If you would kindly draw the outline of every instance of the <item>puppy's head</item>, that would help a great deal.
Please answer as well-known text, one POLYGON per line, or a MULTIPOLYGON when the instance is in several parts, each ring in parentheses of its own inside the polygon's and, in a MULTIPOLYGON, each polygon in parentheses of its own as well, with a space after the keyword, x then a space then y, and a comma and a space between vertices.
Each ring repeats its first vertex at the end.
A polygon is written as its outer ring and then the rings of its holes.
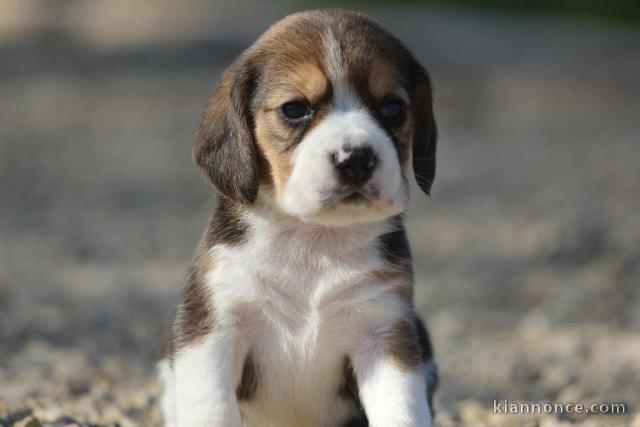
POLYGON ((403 212, 408 202, 408 177, 411 162, 419 187, 428 195, 435 175, 436 129, 432 108, 432 98, 429 78, 426 72, 400 42, 376 23, 363 15, 344 11, 315 11, 292 15, 277 23, 236 60, 224 76, 210 104, 197 135, 194 151, 195 160, 223 196, 247 205, 254 203, 259 193, 279 209, 304 221, 329 225, 342 225, 376 221, 403 212))

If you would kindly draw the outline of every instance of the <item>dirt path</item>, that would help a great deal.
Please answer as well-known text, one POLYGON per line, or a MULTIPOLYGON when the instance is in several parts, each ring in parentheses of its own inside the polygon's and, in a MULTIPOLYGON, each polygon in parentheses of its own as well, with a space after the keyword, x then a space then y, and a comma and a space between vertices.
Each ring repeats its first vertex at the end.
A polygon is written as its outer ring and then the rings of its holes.
MULTIPOLYGON (((373 14, 405 40, 432 72, 441 134, 437 182, 431 200, 416 199, 409 218, 418 281, 417 304, 430 325, 443 377, 437 400, 439 425, 554 426, 577 422, 587 426, 640 424, 640 130, 640 83, 640 33, 534 17, 498 16, 440 9, 371 10, 373 14), (493 414, 493 399, 575 402, 626 402, 629 413, 624 416, 559 416, 515 417, 493 414)), ((189 147, 201 110, 223 66, 288 6, 268 7, 253 4, 257 12, 237 26, 243 4, 215 8, 215 27, 196 19, 179 43, 155 40, 100 48, 66 28, 0 44, 0 425, 11 425, 17 418, 27 425, 29 412, 48 425, 80 424, 159 425, 158 386, 153 371, 191 252, 212 208, 211 193, 190 162, 189 147)))

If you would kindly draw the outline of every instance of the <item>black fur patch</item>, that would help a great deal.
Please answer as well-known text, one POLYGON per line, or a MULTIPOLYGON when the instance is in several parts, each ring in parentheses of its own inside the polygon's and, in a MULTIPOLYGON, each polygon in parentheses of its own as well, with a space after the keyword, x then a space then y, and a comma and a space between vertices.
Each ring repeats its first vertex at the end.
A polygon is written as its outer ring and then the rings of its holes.
MULTIPOLYGON (((417 314, 413 318, 421 352, 422 361, 426 364, 434 361, 434 356, 430 337, 424 323, 417 314)), ((433 416, 435 415, 433 405, 433 397, 438 386, 439 380, 437 368, 426 372, 426 383, 429 406, 433 416)))
POLYGON ((236 396, 238 400, 250 400, 255 395, 259 382, 258 370, 251 353, 249 353, 246 358, 244 364, 240 382, 236 389, 236 396))
POLYGON ((403 272, 407 274, 410 279, 413 275, 411 252, 409 242, 407 238, 402 216, 398 215, 390 220, 393 230, 378 237, 378 248, 381 255, 394 270, 403 272))
POLYGON ((249 204, 255 201, 258 191, 258 155, 256 151, 253 130, 253 116, 250 110, 250 103, 254 89, 257 71, 251 59, 250 53, 246 52, 227 71, 216 91, 204 116, 196 137, 193 152, 194 159, 221 195, 234 201, 249 204))
POLYGON ((215 328, 215 312, 211 302, 211 290, 205 285, 205 274, 211 267, 211 263, 216 261, 209 258, 209 249, 218 244, 238 245, 246 241, 248 226, 242 219, 242 208, 229 200, 221 198, 217 211, 211 219, 198 247, 183 290, 181 302, 178 307, 172 330, 172 338, 168 348, 169 361, 173 361, 176 351, 202 339, 215 328))
POLYGON ((243 207, 224 199, 220 199, 218 208, 210 220, 202 242, 207 250, 218 244, 224 244, 233 246, 238 245, 246 241, 248 229, 248 225, 242 217, 244 211, 243 207))
POLYGON ((368 421, 359 397, 359 393, 357 381, 355 375, 351 361, 349 357, 345 357, 343 363, 342 381, 339 388, 338 393, 341 398, 351 401, 356 409, 356 412, 342 427, 364 427, 368 426, 368 421))

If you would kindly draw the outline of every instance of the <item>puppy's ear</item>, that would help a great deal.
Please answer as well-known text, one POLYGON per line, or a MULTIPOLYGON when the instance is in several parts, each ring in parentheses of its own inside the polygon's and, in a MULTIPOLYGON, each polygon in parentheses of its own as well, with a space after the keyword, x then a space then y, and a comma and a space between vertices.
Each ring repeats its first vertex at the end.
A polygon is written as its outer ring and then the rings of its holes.
POLYGON ((429 195, 435 178, 436 162, 437 129, 433 112, 431 83, 428 75, 426 71, 417 61, 413 61, 413 73, 412 108, 414 127, 414 136, 412 146, 412 155, 413 167, 416 180, 419 186, 423 192, 429 195))
POLYGON ((246 52, 233 64, 225 74, 208 106, 196 136, 193 152, 195 161, 212 183, 219 193, 228 198, 244 204, 250 204, 255 201, 258 191, 258 175, 257 156, 253 130, 253 116, 250 105, 256 77, 252 59, 246 52))

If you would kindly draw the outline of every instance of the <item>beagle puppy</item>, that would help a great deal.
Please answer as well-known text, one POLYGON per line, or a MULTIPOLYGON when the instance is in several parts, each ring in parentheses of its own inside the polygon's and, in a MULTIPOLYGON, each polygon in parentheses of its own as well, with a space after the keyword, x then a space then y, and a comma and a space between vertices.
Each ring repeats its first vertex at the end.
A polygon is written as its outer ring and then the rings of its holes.
POLYGON ((408 177, 412 168, 420 188, 429 195, 435 172, 436 135, 429 75, 399 40, 363 14, 338 10, 296 13, 275 24, 238 58, 222 77, 198 130, 193 152, 195 161, 219 193, 218 204, 197 249, 174 322, 171 349, 161 368, 165 389, 161 402, 167 426, 240 426, 281 427, 368 426, 431 426, 431 401, 438 379, 428 334, 414 307, 412 263, 402 216, 409 201, 408 177))

